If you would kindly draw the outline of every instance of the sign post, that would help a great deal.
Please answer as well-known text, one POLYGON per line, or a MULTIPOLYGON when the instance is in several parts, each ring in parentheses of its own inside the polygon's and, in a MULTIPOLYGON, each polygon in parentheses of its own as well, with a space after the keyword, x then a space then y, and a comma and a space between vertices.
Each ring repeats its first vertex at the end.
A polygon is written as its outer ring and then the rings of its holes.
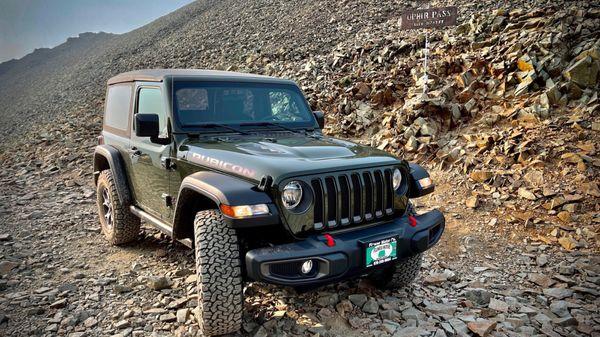
MULTIPOLYGON (((448 26, 455 26, 457 21, 457 14, 458 10, 456 6, 451 6, 447 7, 431 8, 413 10, 402 13, 401 18, 401 23, 400 28, 404 30, 435 28, 447 27, 448 26)), ((424 82, 424 93, 426 93, 428 89, 427 85, 428 77, 428 66, 429 48, 428 31, 425 31, 424 67, 424 74, 423 78, 424 82)))
POLYGON ((424 60, 424 75, 423 77, 424 81, 423 85, 424 92, 426 95, 428 89, 427 85, 428 77, 428 60, 429 46, 428 35, 428 31, 426 31, 425 34, 425 39, 424 60))

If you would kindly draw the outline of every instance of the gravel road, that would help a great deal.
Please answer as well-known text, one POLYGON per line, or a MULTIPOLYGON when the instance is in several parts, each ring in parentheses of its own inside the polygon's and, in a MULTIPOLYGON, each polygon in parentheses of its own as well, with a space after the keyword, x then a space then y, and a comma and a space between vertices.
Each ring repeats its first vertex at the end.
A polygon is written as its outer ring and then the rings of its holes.
MULTIPOLYGON (((542 334, 550 336, 599 335, 599 311, 600 260, 596 254, 563 251, 560 247, 531 242, 524 236, 505 237, 484 215, 457 205, 457 193, 440 192, 420 203, 443 208, 448 213, 448 227, 442 242, 427 255, 418 281, 412 288, 401 291, 378 291, 365 281, 357 280, 298 294, 294 290, 256 283, 247 284, 245 290, 244 336, 464 336, 528 336, 542 334)), ((194 336, 197 329, 193 313, 196 304, 193 252, 146 227, 138 243, 122 248, 109 246, 100 234, 89 173, 84 171, 79 175, 62 169, 74 162, 40 168, 38 161, 25 158, 9 161, 2 157, 3 170, 0 174, 3 190, 0 223, 3 229, 0 240, 0 336, 194 336)), ((454 177, 444 172, 434 172, 440 191, 446 190, 454 177)), ((49 146, 47 155, 51 157, 53 146, 49 146)))

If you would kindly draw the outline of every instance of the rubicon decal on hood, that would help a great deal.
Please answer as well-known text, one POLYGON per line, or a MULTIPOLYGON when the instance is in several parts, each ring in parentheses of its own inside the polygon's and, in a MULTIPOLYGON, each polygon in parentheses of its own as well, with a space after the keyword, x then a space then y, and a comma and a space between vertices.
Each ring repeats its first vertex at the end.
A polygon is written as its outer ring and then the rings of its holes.
POLYGON ((232 172, 246 177, 253 178, 256 176, 256 171, 236 164, 231 163, 218 159, 210 157, 205 155, 192 152, 190 160, 195 162, 199 164, 203 164, 209 166, 213 168, 220 169, 224 171, 232 172))

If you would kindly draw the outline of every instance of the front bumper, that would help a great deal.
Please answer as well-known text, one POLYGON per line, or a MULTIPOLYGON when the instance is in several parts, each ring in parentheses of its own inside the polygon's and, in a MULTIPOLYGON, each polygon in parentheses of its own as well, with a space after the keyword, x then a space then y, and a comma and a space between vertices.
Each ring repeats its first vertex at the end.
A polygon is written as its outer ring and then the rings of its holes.
POLYGON ((327 245, 327 240, 323 234, 311 236, 301 241, 277 246, 251 250, 246 253, 245 260, 248 277, 254 280, 282 285, 295 286, 318 286, 350 278, 354 276, 367 274, 398 261, 423 252, 435 245, 439 240, 445 228, 445 220, 443 215, 438 209, 416 216, 416 226, 406 215, 387 223, 365 228, 340 233, 332 234, 335 244, 331 247, 327 245), (365 268, 365 254, 364 243, 385 239, 391 237, 397 237, 397 260, 369 268, 365 268), (300 274, 300 267, 303 262, 309 259, 313 261, 314 270, 307 275, 300 274))

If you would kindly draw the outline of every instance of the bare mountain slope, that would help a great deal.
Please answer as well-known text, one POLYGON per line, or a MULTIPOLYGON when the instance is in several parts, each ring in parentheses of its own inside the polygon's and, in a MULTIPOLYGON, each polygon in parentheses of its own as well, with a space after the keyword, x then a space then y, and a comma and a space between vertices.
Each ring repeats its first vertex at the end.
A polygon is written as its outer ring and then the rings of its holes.
MULTIPOLYGON (((0 123, 0 141, 8 134, 19 134, 30 129, 32 122, 48 122, 78 111, 71 119, 90 113, 99 114, 104 93, 104 84, 108 78, 120 72, 145 68, 197 68, 230 69, 288 77, 300 81, 310 91, 328 89, 336 79, 330 64, 339 52, 335 49, 339 46, 352 50, 375 39, 385 44, 398 39, 409 39, 409 50, 415 49, 414 32, 400 32, 397 24, 400 13, 416 3, 397 0, 371 1, 354 0, 334 1, 323 0, 305 1, 296 0, 288 1, 259 0, 250 2, 241 0, 205 0, 190 4, 145 26, 123 35, 106 37, 102 35, 95 38, 85 35, 45 52, 49 57, 27 57, 0 65, 0 112, 3 117, 0 123), (316 57, 327 62, 328 74, 318 74, 315 70, 305 71, 307 62, 316 57), (77 41, 89 41, 80 48, 75 46, 77 41), (23 115, 29 116, 27 122, 22 119, 23 115)), ((475 13, 492 10, 498 6, 495 1, 488 0, 462 4, 460 14, 463 21, 475 13)), ((522 1, 510 1, 502 4, 508 8, 525 5, 522 1)), ((342 69, 335 69, 339 74, 353 70, 347 66, 342 69)), ((539 4, 544 2, 530 1, 526 4, 539 4)))
MULTIPOLYGON (((74 66, 83 60, 91 58, 99 52, 102 46, 111 40, 116 35, 104 33, 84 33, 75 38, 70 38, 64 43, 52 49, 39 49, 18 60, 13 60, 0 64, 0 112, 2 119, 0 130, 10 132, 17 130, 29 129, 31 121, 47 120, 63 103, 59 89, 63 87, 60 83, 66 74, 71 74, 74 66)), ((0 134, 0 140, 4 138, 0 134)))
POLYGON ((52 70, 69 71, 68 67, 79 59, 86 57, 90 57, 91 53, 97 52, 94 47, 103 46, 105 42, 117 35, 101 32, 99 33, 82 33, 75 37, 68 38, 65 42, 58 46, 53 48, 40 48, 18 60, 14 59, 0 64, 0 76, 9 76, 22 81, 26 76, 30 76, 35 72, 52 70), (59 61, 62 65, 57 69, 59 61))
MULTIPOLYGON (((160 67, 192 67, 225 69, 238 64, 245 64, 245 59, 251 55, 269 56, 291 62, 299 62, 310 55, 330 52, 333 45, 350 38, 360 29, 384 20, 393 12, 397 13, 399 8, 394 1, 371 3, 357 1, 335 2, 323 0, 310 2, 302 1, 251 1, 229 0, 225 1, 202 1, 194 3, 129 33, 109 38, 100 35, 92 40, 86 35, 45 52, 48 58, 28 57, 0 66, 0 79, 0 110, 3 114, 0 139, 7 133, 26 131, 32 121, 50 121, 77 106, 99 111, 95 101, 102 98, 106 79, 120 72, 134 69, 160 67), (80 40, 90 41, 83 48, 76 48, 73 43, 80 40), (30 117, 25 124, 22 118, 24 114, 30 117)), ((264 72, 268 69, 252 69, 257 72, 264 72)))

